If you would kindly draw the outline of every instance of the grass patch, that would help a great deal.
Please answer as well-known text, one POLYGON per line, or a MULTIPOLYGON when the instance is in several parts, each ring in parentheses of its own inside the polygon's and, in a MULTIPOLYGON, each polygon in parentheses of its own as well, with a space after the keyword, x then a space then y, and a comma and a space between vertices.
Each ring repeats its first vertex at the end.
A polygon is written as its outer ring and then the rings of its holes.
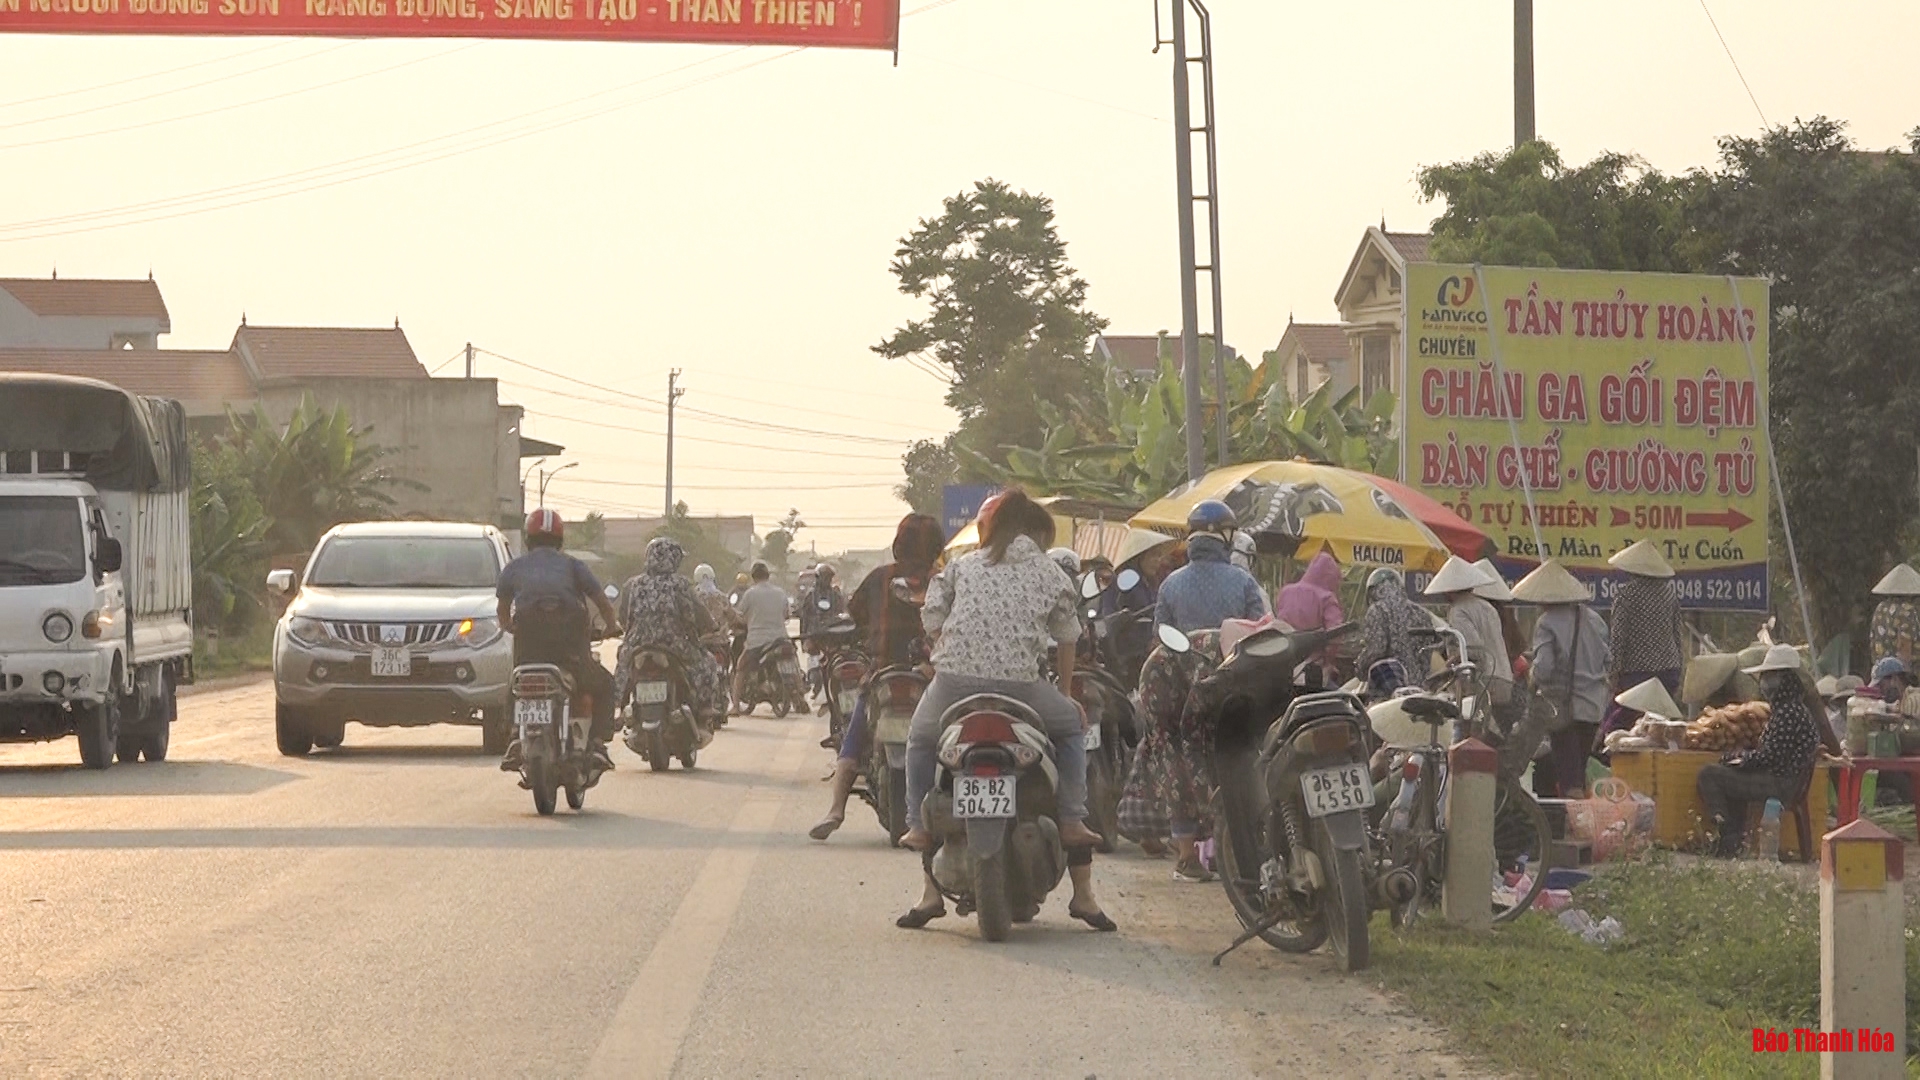
POLYGON ((193 655, 196 678, 210 679, 262 671, 271 669, 271 655, 274 626, 272 622, 262 620, 243 634, 222 635, 218 656, 209 655, 205 636, 196 635, 193 655))
MULTIPOLYGON (((1680 865, 1660 853, 1645 860, 1611 867, 1575 895, 1596 920, 1611 914, 1626 927, 1626 939, 1606 948, 1589 945, 1544 914, 1532 914, 1481 939, 1427 920, 1405 935, 1375 923, 1373 972, 1385 988, 1398 992, 1421 1014, 1446 1027, 1462 1051, 1520 1075, 1673 1078, 1702 1076, 1809 1077, 1819 1074, 1817 1054, 1753 1054, 1752 1028, 1819 1027, 1819 906, 1817 890, 1791 873, 1758 863, 1680 865)), ((1909 899, 1906 966, 1910 1000, 1920 981, 1920 943, 1912 928, 1920 911, 1909 899)), ((1911 1053, 1920 1041, 1920 1021, 1910 1007, 1906 1045, 1911 1053)), ((1908 1056, 1907 1075, 1920 1077, 1920 1058, 1908 1056)))

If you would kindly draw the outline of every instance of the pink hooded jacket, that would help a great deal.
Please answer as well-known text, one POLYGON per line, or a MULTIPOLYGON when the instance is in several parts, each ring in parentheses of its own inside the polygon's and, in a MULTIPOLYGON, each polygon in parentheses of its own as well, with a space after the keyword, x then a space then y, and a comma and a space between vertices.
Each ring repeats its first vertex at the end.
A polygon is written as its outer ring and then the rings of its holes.
POLYGON ((1337 597, 1340 578, 1339 565, 1329 553, 1322 551, 1311 562, 1300 580, 1285 586, 1277 593, 1274 616, 1296 630, 1311 630, 1338 626, 1346 619, 1337 597))

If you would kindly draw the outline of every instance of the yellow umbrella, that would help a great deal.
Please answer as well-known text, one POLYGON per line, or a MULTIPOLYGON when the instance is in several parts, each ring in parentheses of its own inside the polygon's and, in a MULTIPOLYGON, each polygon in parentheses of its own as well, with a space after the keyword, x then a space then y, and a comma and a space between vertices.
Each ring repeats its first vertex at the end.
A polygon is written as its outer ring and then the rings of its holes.
MULTIPOLYGON (((1055 524, 1056 544, 1070 547, 1083 559, 1103 557, 1118 567, 1139 554, 1169 541, 1170 537, 1147 530, 1132 528, 1120 515, 1093 517, 1083 516, 1087 505, 1057 497, 1037 500, 1047 506, 1055 524)), ((977 520, 962 528, 945 546, 946 558, 951 560, 979 547, 977 520)))
POLYGON ((1408 571, 1436 571, 1451 554, 1445 544, 1408 510, 1364 473, 1301 461, 1267 461, 1221 468, 1145 508, 1130 524, 1178 536, 1184 529, 1188 514, 1199 501, 1220 499, 1234 510, 1243 529, 1254 536, 1262 551, 1282 553, 1304 561, 1325 550, 1344 566, 1389 566, 1408 571))

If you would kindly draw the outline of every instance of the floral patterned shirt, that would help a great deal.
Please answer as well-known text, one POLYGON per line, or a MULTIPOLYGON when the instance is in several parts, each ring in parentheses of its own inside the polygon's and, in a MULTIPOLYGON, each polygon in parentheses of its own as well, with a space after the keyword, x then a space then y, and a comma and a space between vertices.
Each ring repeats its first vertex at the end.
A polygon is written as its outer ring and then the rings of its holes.
POLYGON ((1042 661, 1051 645, 1071 643, 1080 636, 1076 592, 1068 575, 1031 539, 1022 535, 1009 544, 1002 562, 993 563, 983 548, 952 562, 930 581, 921 620, 928 633, 939 635, 931 660, 938 671, 981 679, 1028 683, 1039 680, 1042 661))

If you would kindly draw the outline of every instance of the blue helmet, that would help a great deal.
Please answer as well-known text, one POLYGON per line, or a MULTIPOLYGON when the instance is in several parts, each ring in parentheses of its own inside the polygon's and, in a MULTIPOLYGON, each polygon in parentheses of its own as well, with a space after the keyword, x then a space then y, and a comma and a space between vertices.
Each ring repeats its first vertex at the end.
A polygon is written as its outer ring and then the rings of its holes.
POLYGON ((1232 509, 1222 501, 1209 499, 1197 503, 1187 516, 1188 535, 1211 534, 1224 538, 1238 527, 1237 517, 1232 509))
POLYGON ((1872 669, 1870 682, 1876 683, 1893 676, 1909 676, 1908 668, 1902 660, 1897 657, 1887 656, 1877 661, 1872 669))

